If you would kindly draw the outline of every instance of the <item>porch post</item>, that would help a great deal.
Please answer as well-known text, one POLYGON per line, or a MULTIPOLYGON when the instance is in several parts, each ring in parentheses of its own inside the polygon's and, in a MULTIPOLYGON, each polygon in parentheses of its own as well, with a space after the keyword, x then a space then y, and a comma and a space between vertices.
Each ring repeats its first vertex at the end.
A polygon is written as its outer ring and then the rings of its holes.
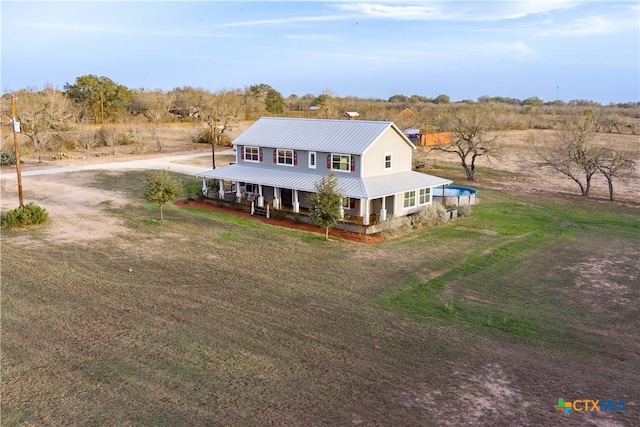
POLYGON ((340 208, 340 219, 343 220, 344 218, 344 202, 345 198, 342 198, 342 202, 340 208))
POLYGON ((387 214, 386 205, 386 196, 382 196, 382 201, 380 213, 380 221, 385 221, 386 219, 387 214))
POLYGON ((202 179, 202 193, 205 197, 207 194, 207 186, 206 179, 204 176, 202 179))
POLYGON ((273 205, 274 209, 280 209, 280 188, 278 187, 274 187, 274 196, 273 205))
POLYGON ((369 200, 367 199, 361 199, 361 210, 363 218, 363 225, 369 225, 369 200))
POLYGON ((293 190, 293 209, 294 213, 298 213, 299 211, 299 205, 298 194, 298 190, 293 190))
POLYGON ((258 195, 259 193, 257 200, 258 207, 264 207, 263 187, 262 185, 258 185, 258 195))
POLYGON ((221 179, 219 181, 219 198, 224 199, 225 195, 224 188, 224 181, 225 180, 221 179))
POLYGON ((240 191, 240 183, 239 181, 235 181, 236 189, 236 201, 240 201, 242 195, 240 191))

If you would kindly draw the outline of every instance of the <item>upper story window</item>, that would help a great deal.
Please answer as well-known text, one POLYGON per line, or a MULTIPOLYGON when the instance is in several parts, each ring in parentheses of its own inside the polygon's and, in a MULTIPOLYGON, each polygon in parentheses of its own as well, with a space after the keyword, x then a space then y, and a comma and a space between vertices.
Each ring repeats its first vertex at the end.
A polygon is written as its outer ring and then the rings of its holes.
POLYGON ((294 164, 294 151, 292 150, 278 149, 277 152, 277 163, 278 165, 282 165, 293 166, 294 164))
POLYGON ((244 160, 250 162, 258 162, 260 161, 259 148, 255 147, 246 146, 243 148, 244 152, 244 160))
POLYGON ((332 154, 332 158, 331 167, 332 170, 345 171, 350 171, 351 155, 336 154, 332 154))
POLYGON ((315 169, 316 167, 316 152, 309 152, 308 155, 308 167, 312 169, 315 169))
POLYGON ((390 153, 385 153, 384 158, 384 168, 387 169, 391 169, 392 167, 392 154, 390 153))

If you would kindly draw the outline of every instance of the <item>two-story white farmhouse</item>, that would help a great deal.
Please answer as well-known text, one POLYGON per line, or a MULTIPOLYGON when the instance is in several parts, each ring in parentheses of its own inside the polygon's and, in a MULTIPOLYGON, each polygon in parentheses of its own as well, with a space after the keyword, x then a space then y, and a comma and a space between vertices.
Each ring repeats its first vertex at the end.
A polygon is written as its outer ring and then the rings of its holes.
POLYGON ((218 197, 224 198, 232 191, 236 198, 254 200, 257 205, 302 212, 310 208, 308 194, 315 191, 315 185, 332 171, 338 179, 338 190, 345 198, 343 204, 345 215, 361 218, 361 223, 366 226, 376 221, 412 214, 432 204, 433 187, 451 184, 450 180, 418 172, 412 170, 412 152, 416 148, 393 122, 380 121, 281 118, 260 118, 235 140, 236 164, 210 170, 197 175, 203 178, 203 194, 213 190, 207 185, 210 179, 219 180, 218 197))

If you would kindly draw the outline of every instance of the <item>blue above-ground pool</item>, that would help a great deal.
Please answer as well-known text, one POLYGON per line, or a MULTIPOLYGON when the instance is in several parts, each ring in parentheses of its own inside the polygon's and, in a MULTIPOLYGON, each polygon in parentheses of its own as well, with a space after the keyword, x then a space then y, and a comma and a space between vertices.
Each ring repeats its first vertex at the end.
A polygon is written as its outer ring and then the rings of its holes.
POLYGON ((466 187, 449 185, 451 186, 442 186, 433 188, 433 201, 447 206, 460 205, 472 205, 477 203, 477 190, 466 187), (444 198, 443 195, 443 187, 444 187, 444 198))

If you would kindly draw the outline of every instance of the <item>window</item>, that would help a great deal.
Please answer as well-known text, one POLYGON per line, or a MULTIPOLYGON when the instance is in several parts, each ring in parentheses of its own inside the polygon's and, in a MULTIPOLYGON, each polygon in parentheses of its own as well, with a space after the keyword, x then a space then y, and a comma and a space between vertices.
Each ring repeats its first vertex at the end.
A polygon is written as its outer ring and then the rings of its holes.
POLYGON ((392 165, 392 154, 390 153, 386 153, 384 157, 384 168, 387 169, 391 169, 392 165))
POLYGON ((278 149, 277 152, 277 164, 280 165, 284 165, 293 166, 294 164, 294 155, 293 150, 288 150, 278 149))
POLYGON ((316 167, 316 152, 309 152, 308 163, 309 168, 315 169, 316 167))
POLYGON ((430 188, 424 188, 419 190, 419 204, 425 204, 429 203, 430 199, 430 188))
POLYGON ((350 160, 351 156, 347 155, 337 154, 332 154, 332 158, 331 169, 333 170, 346 171, 350 171, 350 160))
POLYGON ((356 203, 358 199, 344 197, 343 199, 342 197, 342 207, 345 209, 356 209, 356 203))
POLYGON ((244 159, 245 161, 254 162, 259 162, 259 148, 257 147, 253 147, 245 146, 244 149, 244 159))
POLYGON ((405 209, 410 208, 416 206, 416 192, 415 190, 413 191, 405 192, 404 195, 404 202, 403 206, 405 209))

